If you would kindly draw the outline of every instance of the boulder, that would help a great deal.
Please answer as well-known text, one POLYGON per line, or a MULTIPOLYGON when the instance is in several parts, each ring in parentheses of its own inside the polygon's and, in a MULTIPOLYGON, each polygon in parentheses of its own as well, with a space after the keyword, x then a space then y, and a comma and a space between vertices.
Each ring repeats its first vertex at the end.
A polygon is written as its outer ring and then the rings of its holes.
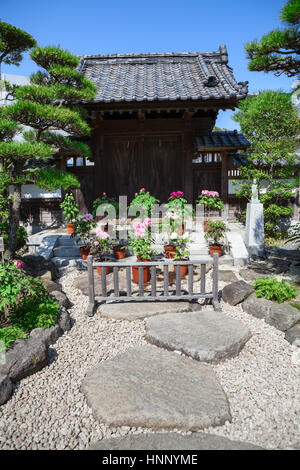
POLYGON ((4 364, 0 365, 0 373, 9 376, 13 382, 16 382, 27 376, 31 375, 40 370, 47 364, 47 349, 44 342, 39 339, 33 338, 27 339, 17 339, 7 351, 5 357, 6 360, 4 364))
POLYGON ((242 306, 243 310, 252 315, 258 318, 263 319, 267 323, 282 331, 285 331, 289 329, 294 325, 300 321, 300 311, 293 307, 288 304, 279 304, 275 302, 262 298, 257 298, 256 294, 252 294, 243 302, 242 306))
POLYGON ((221 436, 199 432, 184 436, 178 433, 171 432, 165 433, 144 433, 136 435, 131 434, 124 437, 106 439, 93 443, 89 450, 148 450, 154 451, 159 450, 218 450, 262 450, 262 448, 247 442, 235 441, 229 439, 221 436))
MULTIPOLYGON (((42 281, 48 293, 50 293, 54 291, 61 291, 61 287, 55 282, 51 280, 48 280, 40 278, 42 281)), ((47 273, 51 274, 50 271, 47 273)))
POLYGON ((160 349, 150 345, 135 348, 132 348, 110 360, 101 362, 97 367, 88 371, 83 381, 81 388, 87 399, 88 404, 92 409, 94 417, 102 423, 113 426, 147 427, 153 429, 176 428, 193 431, 213 426, 219 426, 232 419, 227 398, 211 366, 174 353, 160 349))
POLYGON ((139 301, 140 302, 108 303, 101 305, 100 310, 101 316, 112 319, 123 320, 128 320, 128 321, 146 318, 155 315, 166 314, 171 312, 174 313, 180 313, 189 312, 193 310, 200 310, 200 304, 186 301, 152 301, 147 302, 139 301))
POLYGON ((9 376, 0 374, 0 405, 2 405, 8 401, 12 394, 13 390, 13 385, 11 380, 9 376))
POLYGON ((51 292, 50 297, 54 300, 58 301, 61 307, 68 308, 72 305, 71 304, 67 296, 63 292, 56 290, 55 290, 51 292))
POLYGON ((50 260, 46 260, 43 256, 30 255, 26 255, 21 258, 22 262, 24 266, 24 270, 31 276, 36 277, 40 277, 45 275, 49 270, 51 273, 51 280, 54 281, 59 278, 59 272, 58 268, 55 263, 50 260))
POLYGON ((60 314, 60 315, 57 322, 58 322, 58 324, 63 331, 64 332, 66 332, 70 330, 72 326, 72 323, 71 318, 68 311, 63 307, 61 307, 60 314))
POLYGON ((234 306, 240 303, 244 300, 251 294, 254 292, 254 287, 250 285, 244 281, 236 281, 224 287, 222 291, 222 297, 225 302, 230 304, 234 306))
POLYGON ((286 331, 285 335, 285 339, 294 346, 300 347, 300 323, 297 323, 286 331))
POLYGON ((43 342, 47 348, 51 345, 55 343, 57 340, 64 332, 59 325, 60 324, 56 324, 46 329, 37 328, 31 331, 30 336, 30 338, 34 339, 34 340, 43 342))
POLYGON ((248 268, 244 268, 239 271, 239 275, 246 281, 251 282, 261 278, 265 276, 267 274, 260 272, 256 271, 253 269, 248 268))
POLYGON ((239 353, 251 336, 249 328, 241 322, 223 314, 212 310, 186 313, 181 315, 175 314, 168 314, 151 317, 146 320, 146 340, 160 347, 170 350, 180 351, 196 360, 212 363, 217 363, 221 361, 235 356, 239 353))

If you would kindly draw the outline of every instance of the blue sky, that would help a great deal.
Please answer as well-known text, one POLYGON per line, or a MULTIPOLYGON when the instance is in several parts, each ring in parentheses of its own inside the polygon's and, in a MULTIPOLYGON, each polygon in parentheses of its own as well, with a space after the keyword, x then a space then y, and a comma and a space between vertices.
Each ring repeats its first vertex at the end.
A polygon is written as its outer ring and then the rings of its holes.
MULTIPOLYGON (((244 45, 248 41, 259 38, 274 28, 280 26, 279 15, 285 0, 253 0, 249 1, 239 0, 155 0, 148 1, 142 0, 51 0, 0 0, 0 15, 1 19, 25 30, 34 36, 39 45, 59 45, 75 54, 157 52, 216 51, 220 44, 226 44, 229 52, 229 64, 233 69, 237 81, 249 80, 249 92, 256 92, 263 89, 281 89, 289 92, 293 80, 285 76, 277 77, 270 73, 248 71, 244 45)), ((35 70, 33 62, 26 56, 19 67, 3 65, 3 72, 22 75, 28 75, 35 70)), ((218 126, 234 130, 238 125, 230 118, 231 111, 221 112, 217 121, 218 126)))

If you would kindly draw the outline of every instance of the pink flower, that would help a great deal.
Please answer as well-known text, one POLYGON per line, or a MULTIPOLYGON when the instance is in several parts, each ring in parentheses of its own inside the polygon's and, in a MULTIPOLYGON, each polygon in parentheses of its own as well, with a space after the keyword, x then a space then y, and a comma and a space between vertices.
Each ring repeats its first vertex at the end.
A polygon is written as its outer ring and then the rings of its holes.
POLYGON ((146 191, 145 188, 142 188, 141 187, 140 192, 145 191, 146 191))
POLYGON ((96 235, 100 238, 102 239, 106 239, 109 238, 109 234, 108 233, 103 231, 104 230, 98 229, 100 230, 96 231, 96 235))
POLYGON ((24 267, 22 263, 20 261, 16 261, 16 263, 15 263, 17 267, 22 268, 24 267))
POLYGON ((152 222, 151 218, 146 218, 145 220, 144 218, 143 225, 145 227, 147 227, 152 224, 152 222))
POLYGON ((133 222, 133 226, 134 230, 138 229, 143 228, 142 222, 137 220, 133 222))
POLYGON ((100 243, 96 240, 95 242, 94 240, 94 246, 98 246, 99 244, 100 243))
POLYGON ((136 229, 135 230, 135 236, 140 237, 141 237, 145 236, 146 232, 145 228, 141 227, 136 229))
POLYGON ((103 192, 103 195, 106 195, 106 192, 103 192))

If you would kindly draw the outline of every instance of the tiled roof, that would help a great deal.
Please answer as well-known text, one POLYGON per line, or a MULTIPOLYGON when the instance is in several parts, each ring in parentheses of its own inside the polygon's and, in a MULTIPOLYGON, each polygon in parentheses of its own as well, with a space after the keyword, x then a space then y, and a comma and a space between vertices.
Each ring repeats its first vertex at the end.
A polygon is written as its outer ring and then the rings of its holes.
POLYGON ((206 135, 196 137, 196 144, 197 148, 210 147, 214 148, 219 147, 241 148, 251 146, 250 142, 246 139, 244 135, 235 131, 216 131, 206 135))
POLYGON ((236 82, 231 67, 227 66, 228 58, 226 46, 221 45, 218 52, 159 53, 139 54, 93 55, 81 56, 79 69, 84 75, 98 86, 98 92, 95 98, 95 102, 137 102, 161 100, 238 100, 244 98, 248 92, 247 82, 236 82))

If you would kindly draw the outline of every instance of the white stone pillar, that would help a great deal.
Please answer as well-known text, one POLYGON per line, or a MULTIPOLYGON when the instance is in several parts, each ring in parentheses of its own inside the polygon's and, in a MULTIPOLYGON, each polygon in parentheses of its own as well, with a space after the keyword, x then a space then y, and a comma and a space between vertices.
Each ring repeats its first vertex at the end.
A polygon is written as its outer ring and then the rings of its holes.
POLYGON ((263 204, 259 201, 258 197, 257 186, 255 180, 252 186, 252 197, 251 202, 247 204, 246 224, 245 239, 245 244, 248 250, 250 256, 255 255, 260 256, 264 255, 265 248, 264 247, 264 223, 263 204))

